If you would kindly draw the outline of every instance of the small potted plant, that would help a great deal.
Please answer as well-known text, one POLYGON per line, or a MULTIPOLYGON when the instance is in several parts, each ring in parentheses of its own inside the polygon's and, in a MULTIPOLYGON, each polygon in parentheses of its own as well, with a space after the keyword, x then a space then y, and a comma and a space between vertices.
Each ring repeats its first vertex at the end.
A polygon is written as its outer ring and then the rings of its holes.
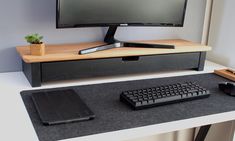
POLYGON ((30 43, 30 51, 31 55, 36 55, 40 56, 45 55, 45 44, 41 41, 43 38, 43 36, 40 36, 40 35, 36 33, 37 34, 31 34, 26 36, 25 38, 28 43, 30 43))

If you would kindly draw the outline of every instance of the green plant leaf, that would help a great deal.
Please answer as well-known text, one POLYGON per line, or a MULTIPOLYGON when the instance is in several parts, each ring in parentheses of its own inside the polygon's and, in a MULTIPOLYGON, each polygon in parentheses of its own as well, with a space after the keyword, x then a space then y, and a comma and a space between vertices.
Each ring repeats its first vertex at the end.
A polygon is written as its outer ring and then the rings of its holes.
POLYGON ((25 39, 28 43, 33 44, 39 44, 43 41, 41 41, 43 38, 43 36, 41 36, 37 33, 33 34, 32 34, 25 36, 25 39))

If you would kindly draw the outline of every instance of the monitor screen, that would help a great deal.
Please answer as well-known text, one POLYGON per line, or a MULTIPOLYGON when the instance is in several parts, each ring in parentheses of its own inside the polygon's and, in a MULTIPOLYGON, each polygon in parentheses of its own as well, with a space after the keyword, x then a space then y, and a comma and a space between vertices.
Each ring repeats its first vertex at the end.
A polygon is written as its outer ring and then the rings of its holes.
POLYGON ((126 25, 135 26, 183 26, 185 13, 187 2, 187 0, 57 0, 57 28, 85 27, 94 26, 108 26, 113 25, 128 26, 126 25))

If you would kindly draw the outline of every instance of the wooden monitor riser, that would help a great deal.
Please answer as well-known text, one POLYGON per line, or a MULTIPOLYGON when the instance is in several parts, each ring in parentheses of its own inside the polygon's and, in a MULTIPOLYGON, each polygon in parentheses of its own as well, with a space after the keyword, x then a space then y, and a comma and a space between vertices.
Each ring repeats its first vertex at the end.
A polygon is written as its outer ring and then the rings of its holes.
POLYGON ((89 54, 82 55, 78 55, 78 51, 83 49, 106 44, 103 42, 93 42, 89 43, 71 44, 48 45, 46 45, 46 54, 43 56, 36 56, 30 55, 30 51, 29 46, 22 46, 16 47, 17 50, 21 57, 25 63, 51 62, 56 61, 80 60, 94 59, 109 58, 135 56, 156 55, 161 54, 173 54, 178 53, 199 52, 203 52, 210 51, 211 47, 188 41, 180 39, 172 39, 170 40, 160 40, 142 41, 138 41, 142 43, 147 43, 166 44, 175 45, 175 49, 164 49, 136 48, 132 47, 134 48, 127 47, 110 49, 110 50, 101 51, 89 54))
POLYGON ((41 83, 46 82, 64 80, 85 78, 96 77, 109 76, 146 73, 150 73, 159 71, 172 70, 195 69, 193 70, 203 71, 207 51, 211 50, 211 47, 206 46, 188 41, 177 39, 172 40, 163 40, 141 41, 141 43, 150 43, 175 45, 175 49, 163 49, 145 48, 123 47, 82 55, 77 54, 79 50, 101 45, 104 45, 104 42, 83 43, 77 44, 46 45, 46 54, 43 56, 36 56, 30 55, 30 50, 29 46, 25 46, 17 47, 17 50, 22 59, 22 69, 27 79, 33 87, 41 86, 41 83))

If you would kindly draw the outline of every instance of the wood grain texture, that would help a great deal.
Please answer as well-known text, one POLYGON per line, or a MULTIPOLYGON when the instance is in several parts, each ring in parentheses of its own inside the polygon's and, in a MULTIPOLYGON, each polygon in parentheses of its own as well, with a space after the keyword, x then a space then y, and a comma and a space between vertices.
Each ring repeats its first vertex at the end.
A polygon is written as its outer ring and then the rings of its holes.
POLYGON ((44 43, 42 44, 31 44, 30 47, 30 54, 36 56, 34 55, 38 56, 42 56, 45 55, 45 44, 44 43))
POLYGON ((227 71, 227 69, 224 69, 220 70, 215 70, 214 73, 218 75, 226 78, 230 80, 235 81, 235 75, 227 71))
POLYGON ((137 56, 151 55, 166 54, 178 53, 195 52, 201 52, 210 51, 211 47, 188 41, 179 39, 173 39, 171 40, 160 40, 140 41, 137 42, 141 43, 162 44, 166 44, 175 45, 175 49, 164 49, 142 48, 138 48, 124 47, 111 49, 109 50, 101 51, 89 54, 82 55, 78 55, 79 50, 97 46, 106 44, 103 42, 81 43, 79 44, 68 44, 50 45, 46 45, 46 52, 44 56, 34 56, 30 55, 30 51, 29 46, 22 46, 16 47, 17 51, 26 63, 45 62, 61 61, 72 60, 96 59, 101 58, 112 58, 116 57, 137 56))

